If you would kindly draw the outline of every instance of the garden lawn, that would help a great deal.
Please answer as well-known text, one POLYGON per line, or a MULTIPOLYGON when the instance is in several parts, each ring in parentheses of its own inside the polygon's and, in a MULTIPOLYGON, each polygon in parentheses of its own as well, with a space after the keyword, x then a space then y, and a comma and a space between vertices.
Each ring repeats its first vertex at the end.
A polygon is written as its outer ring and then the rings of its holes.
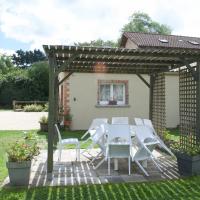
MULTIPOLYGON (((7 175, 6 160, 7 159, 6 154, 6 149, 9 145, 11 143, 21 138, 24 134, 24 132, 22 131, 0 131, 0 185, 7 175)), ((73 137, 78 138, 81 142, 81 138, 85 131, 63 131, 61 134, 63 138, 63 139, 73 137)), ((46 149, 47 147, 47 133, 35 130, 36 134, 37 133, 39 141, 39 144, 42 149, 46 149)), ((88 142, 82 145, 81 144, 81 148, 86 148, 90 143, 90 141, 88 141, 88 142)), ((72 145, 67 148, 73 148, 73 145, 72 145)))
POLYGON ((183 179, 161 181, 157 182, 135 183, 106 184, 98 185, 84 185, 76 186, 54 187, 42 187, 26 189, 23 188, 3 189, 0 190, 0 200, 61 200, 94 200, 113 200, 111 199, 120 200, 200 200, 200 176, 183 179))

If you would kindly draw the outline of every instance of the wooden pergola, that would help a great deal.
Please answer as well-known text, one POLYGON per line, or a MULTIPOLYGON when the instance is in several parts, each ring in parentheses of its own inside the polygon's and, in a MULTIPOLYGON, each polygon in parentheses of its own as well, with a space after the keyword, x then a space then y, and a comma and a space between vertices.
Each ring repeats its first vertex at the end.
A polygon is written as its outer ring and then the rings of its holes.
POLYGON ((168 48, 147 48, 139 49, 111 48, 83 47, 75 46, 51 45, 44 45, 43 47, 48 58, 49 62, 49 109, 48 154, 47 172, 50 178, 52 177, 53 167, 53 148, 55 132, 54 125, 58 119, 58 107, 59 85, 63 83, 73 73, 102 73, 135 74, 140 78, 149 89, 149 117, 153 122, 159 134, 162 136, 165 125, 165 80, 164 72, 179 70, 180 118, 181 145, 185 148, 187 148, 191 145, 195 145, 199 139, 200 133, 200 105, 200 71, 199 67, 200 51, 199 49, 168 48), (59 81, 58 76, 60 72, 68 72, 65 78, 59 81), (142 74, 147 74, 151 77, 148 83, 142 76, 142 74), (191 139, 188 141, 188 136, 191 139), (195 65, 190 64, 195 63, 195 65))

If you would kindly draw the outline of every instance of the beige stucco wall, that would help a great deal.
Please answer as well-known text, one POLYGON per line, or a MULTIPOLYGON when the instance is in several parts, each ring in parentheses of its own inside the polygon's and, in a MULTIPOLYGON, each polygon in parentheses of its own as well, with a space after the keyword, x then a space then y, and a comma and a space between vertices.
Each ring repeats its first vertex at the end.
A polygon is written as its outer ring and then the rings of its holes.
MULTIPOLYGON (((72 129, 75 130, 87 129, 94 118, 107 117, 110 121, 113 116, 128 116, 132 124, 134 117, 149 118, 149 90, 147 86, 135 75, 121 74, 99 74, 79 73, 75 73, 70 76, 69 83, 69 102, 71 113, 73 116, 72 129), (128 80, 129 100, 129 107, 97 107, 97 102, 98 80, 128 80)), ((173 75, 168 73, 166 76, 166 126, 169 127, 176 127, 179 123, 179 108, 178 85, 178 75, 173 75)), ((143 75, 143 76, 149 82, 149 76, 143 75)))
MULTIPOLYGON (((140 79, 136 75, 108 74, 90 74, 86 73, 82 74, 78 73, 74 73, 76 74, 71 75, 69 82, 70 82, 70 105, 71 113, 73 117, 72 129, 87 129, 94 118, 107 117, 110 121, 112 116, 125 116, 129 117, 130 123, 134 123, 133 122, 134 117, 140 117, 144 118, 148 117, 149 109, 148 110, 149 104, 149 93, 148 89, 140 79), (129 106, 127 107, 114 108, 102 107, 97 107, 97 98, 98 84, 98 80, 128 80, 129 96, 129 106)), ((148 80, 150 78, 146 75, 143 76, 148 80)))
POLYGON ((166 100, 166 123, 167 127, 172 127, 172 128, 177 126, 178 124, 179 126, 179 77, 177 73, 166 73, 165 80, 166 86, 165 90, 166 100))
POLYGON ((138 48, 138 46, 128 38, 126 44, 125 43, 125 48, 130 49, 134 49, 138 48))

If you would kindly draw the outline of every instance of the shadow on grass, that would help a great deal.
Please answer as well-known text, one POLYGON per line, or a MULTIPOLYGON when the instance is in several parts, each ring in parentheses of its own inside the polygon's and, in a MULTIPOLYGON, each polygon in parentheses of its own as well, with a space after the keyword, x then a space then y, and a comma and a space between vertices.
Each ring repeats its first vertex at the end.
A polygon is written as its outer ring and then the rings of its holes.
POLYGON ((133 199, 139 200, 160 199, 158 200, 174 199, 178 200, 180 199, 185 200, 192 199, 190 200, 200 199, 200 176, 183 179, 162 181, 157 182, 139 183, 127 183, 113 184, 91 185, 69 186, 51 187, 47 187, 29 188, 31 189, 23 188, 13 188, 7 189, 3 188, 0 192, 0 199, 9 200, 13 199, 18 200, 18 199, 33 200, 56 200, 61 199, 65 200, 70 199, 76 200, 91 199, 98 199, 102 200, 107 199, 124 199, 129 200, 133 199))

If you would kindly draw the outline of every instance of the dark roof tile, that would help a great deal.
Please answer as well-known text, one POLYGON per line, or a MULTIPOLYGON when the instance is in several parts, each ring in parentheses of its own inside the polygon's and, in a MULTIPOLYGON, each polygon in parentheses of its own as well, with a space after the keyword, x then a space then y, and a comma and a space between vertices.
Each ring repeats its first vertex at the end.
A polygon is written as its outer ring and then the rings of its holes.
POLYGON ((122 37, 122 41, 124 41, 124 36, 127 40, 128 38, 132 41, 139 47, 153 47, 158 48, 162 47, 167 48, 165 47, 172 48, 179 48, 196 49, 200 49, 200 38, 194 37, 185 36, 169 35, 165 35, 148 33, 130 32, 124 32, 123 36, 122 37), (199 44, 192 44, 190 41, 198 43, 199 44), (163 42, 160 40, 166 40, 169 42, 163 42))

